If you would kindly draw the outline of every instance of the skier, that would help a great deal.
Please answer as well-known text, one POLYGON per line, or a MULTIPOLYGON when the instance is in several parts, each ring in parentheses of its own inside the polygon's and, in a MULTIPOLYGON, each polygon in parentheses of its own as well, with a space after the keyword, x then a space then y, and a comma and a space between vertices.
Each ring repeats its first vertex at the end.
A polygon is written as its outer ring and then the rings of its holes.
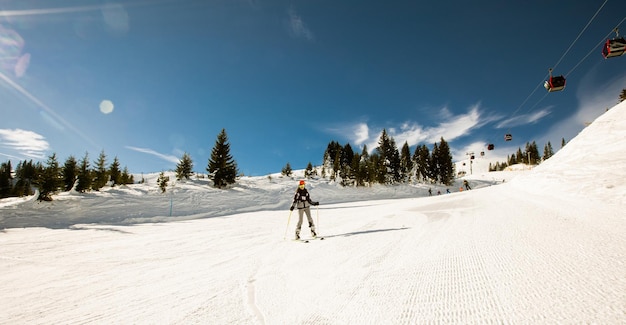
POLYGON ((299 220, 295 232, 295 236, 296 240, 300 240, 300 234, 301 228, 303 221, 303 214, 306 213, 312 237, 316 237, 315 226, 311 216, 310 205, 318 206, 320 202, 312 201, 308 192, 305 186, 305 181, 301 180, 299 184, 298 188, 295 194, 293 202, 289 210, 292 211, 297 207, 298 208, 299 220))
POLYGON ((467 190, 471 190, 471 186, 470 188, 469 184, 467 180, 464 180, 463 183, 465 187, 467 190))

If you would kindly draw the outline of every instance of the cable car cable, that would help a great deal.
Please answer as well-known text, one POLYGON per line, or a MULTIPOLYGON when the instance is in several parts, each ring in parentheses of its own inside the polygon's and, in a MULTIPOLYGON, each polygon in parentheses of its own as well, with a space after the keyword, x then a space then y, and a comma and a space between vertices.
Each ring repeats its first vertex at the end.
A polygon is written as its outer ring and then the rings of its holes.
MULTIPOLYGON (((580 64, 586 60, 588 56, 592 54, 602 43, 606 42, 606 39, 610 37, 610 36, 614 31, 614 30, 610 32, 607 35, 601 39, 601 41, 592 48, 583 59, 582 59, 565 75, 567 76, 573 72, 580 64)), ((617 25, 615 28, 616 30, 626 19, 626 15, 617 25)))
MULTIPOLYGON (((553 69, 557 67, 586 30, 606 4, 609 0, 605 0, 602 4, 590 19, 574 40, 552 68, 553 69)), ((510 118, 512 120, 516 116, 517 112, 521 109, 537 90, 540 86, 544 84, 544 80, 552 74, 548 73, 543 79, 527 97, 517 109, 513 113, 510 118)), ((538 105, 547 96, 547 92, 541 99, 534 104, 531 108, 532 109, 538 105)), ((511 127, 509 127, 506 135, 509 136, 511 127)), ((530 111, 530 109, 526 111, 526 113, 530 111)))

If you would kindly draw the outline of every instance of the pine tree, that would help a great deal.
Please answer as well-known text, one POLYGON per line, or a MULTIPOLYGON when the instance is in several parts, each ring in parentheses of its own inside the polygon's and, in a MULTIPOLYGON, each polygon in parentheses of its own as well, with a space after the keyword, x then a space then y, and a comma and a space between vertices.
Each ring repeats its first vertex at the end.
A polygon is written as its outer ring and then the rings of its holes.
POLYGON ((93 179, 92 189, 98 191, 105 186, 109 179, 107 170, 106 165, 106 156, 104 152, 105 151, 101 151, 97 161, 95 163, 95 170, 93 171, 94 181, 93 179))
POLYGON ((128 168, 126 167, 125 166, 122 172, 120 180, 121 184, 127 185, 128 184, 132 184, 134 183, 134 179, 133 175, 129 174, 128 168))
POLYGON ((431 168, 430 157, 430 151, 426 145, 422 145, 416 147, 413 157, 413 160, 415 164, 415 169, 416 177, 417 181, 425 182, 431 177, 429 172, 431 168))
POLYGON ((113 161, 109 168, 108 172, 112 183, 112 187, 113 187, 117 184, 121 184, 121 177, 120 164, 118 159, 116 155, 113 161))
POLYGON ((406 140, 401 150, 400 157, 400 171, 401 177, 403 182, 410 182, 413 169, 413 160, 411 156, 410 148, 406 140))
POLYGON ((400 180, 400 156, 397 148, 395 144, 395 140, 387 134, 387 132, 384 128, 379 139, 377 150, 379 157, 379 162, 377 166, 377 181, 382 184, 394 184, 400 180))
POLYGON ((169 180, 169 176, 165 176, 164 172, 163 171, 159 174, 159 178, 157 180, 157 184, 163 193, 165 193, 169 180))
POLYGON ((10 160, 0 165, 0 198, 5 198, 10 197, 13 190, 12 181, 11 168, 11 162, 10 160))
POLYGON ((349 143, 344 146, 340 152, 340 162, 339 167, 341 179, 341 185, 346 186, 353 185, 355 180, 355 172, 352 168, 352 161, 354 158, 354 152, 351 147, 349 143))
POLYGON ((534 141, 531 143, 526 143, 526 146, 524 154, 525 161, 530 165, 537 165, 540 159, 539 152, 536 144, 534 141))
POLYGON ((63 167, 62 171, 64 187, 64 191, 70 191, 74 185, 77 179, 78 169, 77 162, 74 156, 70 155, 66 160, 63 167))
POLYGON ((370 176, 369 163, 370 165, 370 158, 369 153, 367 149, 367 145, 364 145, 361 153, 359 158, 358 185, 363 185, 367 182, 368 184, 372 182, 372 180, 370 176))
POLYGON ((619 97, 619 101, 620 103, 625 100, 626 100, 626 89, 623 89, 620 94, 619 97))
POLYGON ((544 161, 552 157, 554 154, 552 147, 550 142, 548 141, 549 142, 545 145, 544 150, 543 159, 544 161))
POLYGON ((222 188, 230 184, 235 183, 237 174, 237 165, 230 153, 230 147, 225 129, 223 129, 217 137, 215 145, 212 150, 207 169, 210 178, 213 182, 216 188, 222 188))
POLYGON ((31 159, 30 161, 19 162, 16 169, 16 183, 13 190, 14 191, 14 195, 19 197, 33 195, 34 193, 32 187, 37 178, 37 168, 31 159))
POLYGON ((561 144, 561 148, 563 148, 566 144, 566 142, 564 138, 562 138, 561 144))
POLYGON ((437 163, 439 167, 439 178, 441 183, 446 185, 450 185, 454 179, 454 165, 452 161, 452 157, 449 146, 442 136, 439 147, 439 152, 437 158, 437 163))
POLYGON ((429 169, 429 177, 431 181, 431 182, 435 183, 439 181, 439 178, 440 172, 438 163, 439 147, 437 143, 434 143, 433 148, 432 152, 431 150, 429 169))
POLYGON ((58 163, 55 152, 47 158, 46 167, 42 171, 42 172, 39 176, 38 181, 39 195, 38 200, 43 201, 52 201, 52 194, 56 193, 60 189, 63 187, 63 180, 61 174, 61 170, 58 163))
POLYGON ((80 163, 78 174, 78 181, 76 185, 76 191, 83 193, 92 189, 93 180, 89 160, 88 153, 86 153, 80 163))
POLYGON ((191 175, 193 174, 193 162, 189 154, 185 152, 177 165, 176 170, 176 174, 177 180, 182 180, 183 178, 189 180, 191 175))
POLYGON ((290 177, 291 176, 293 171, 291 166, 289 162, 287 162, 285 166, 281 169, 281 174, 284 176, 290 177))
POLYGON ((305 178, 309 178, 313 176, 313 166, 310 161, 307 165, 307 166, 304 173, 305 178))

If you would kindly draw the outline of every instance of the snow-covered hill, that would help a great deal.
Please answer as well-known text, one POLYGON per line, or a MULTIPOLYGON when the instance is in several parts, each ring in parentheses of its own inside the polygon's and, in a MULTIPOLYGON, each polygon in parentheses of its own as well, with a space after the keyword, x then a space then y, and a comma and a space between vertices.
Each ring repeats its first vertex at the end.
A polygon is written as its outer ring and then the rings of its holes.
POLYGON ((147 184, 111 189, 98 193, 59 195, 54 202, 2 201, 0 216, 0 324, 31 323, 290 324, 573 323, 626 324, 626 223, 624 197, 626 193, 626 101, 598 118, 552 158, 531 171, 473 174, 470 180, 475 190, 459 192, 457 183, 450 194, 428 197, 428 186, 375 187, 370 189, 348 189, 316 179, 307 183, 313 199, 322 202, 312 215, 324 239, 305 243, 291 241, 298 215, 287 210, 298 178, 243 177, 233 189, 223 191, 210 188, 203 179, 176 183, 163 195, 156 188, 154 175, 146 176, 147 184))

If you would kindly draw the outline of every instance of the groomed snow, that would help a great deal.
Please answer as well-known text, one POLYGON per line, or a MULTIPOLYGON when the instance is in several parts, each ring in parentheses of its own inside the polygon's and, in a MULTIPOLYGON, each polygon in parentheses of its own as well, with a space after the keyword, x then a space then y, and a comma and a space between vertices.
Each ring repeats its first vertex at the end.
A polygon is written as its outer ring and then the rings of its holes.
POLYGON ((601 116, 549 160, 530 171, 478 173, 468 178, 474 190, 459 192, 460 182, 450 188, 453 193, 429 197, 425 185, 347 189, 320 179, 307 181, 313 199, 322 203, 313 213, 323 239, 304 243, 292 241, 296 217, 288 209, 298 178, 243 177, 234 188, 224 191, 210 188, 203 179, 176 183, 161 195, 155 184, 155 175, 146 175, 147 183, 83 194, 63 193, 50 202, 10 199, 0 202, 0 324, 102 323, 197 324, 298 324, 549 323, 626 324, 626 106, 626 101, 601 116))

